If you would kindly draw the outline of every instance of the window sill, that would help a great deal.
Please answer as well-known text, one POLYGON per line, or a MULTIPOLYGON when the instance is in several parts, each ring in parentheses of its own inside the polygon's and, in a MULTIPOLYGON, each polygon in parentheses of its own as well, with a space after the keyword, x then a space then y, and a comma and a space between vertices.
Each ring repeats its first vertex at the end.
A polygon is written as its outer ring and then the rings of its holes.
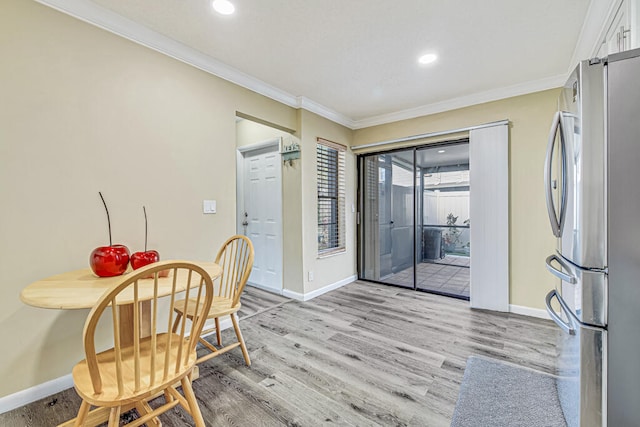
POLYGON ((328 250, 317 254, 317 259, 322 259, 332 257, 338 255, 345 254, 346 252, 346 248, 335 248, 337 249, 328 250))

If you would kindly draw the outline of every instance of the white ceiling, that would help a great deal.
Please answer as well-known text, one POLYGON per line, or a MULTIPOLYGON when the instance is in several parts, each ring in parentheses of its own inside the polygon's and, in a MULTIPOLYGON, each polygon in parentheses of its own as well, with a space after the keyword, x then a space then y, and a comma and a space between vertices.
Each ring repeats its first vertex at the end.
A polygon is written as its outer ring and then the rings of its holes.
POLYGON ((353 128, 358 128, 559 86, 576 61, 592 55, 616 0, 439 0, 232 0, 236 7, 235 15, 223 16, 213 11, 208 0, 37 0, 163 52, 290 105, 306 108, 353 128), (440 56, 437 63, 425 66, 417 64, 417 55, 434 51, 440 56))

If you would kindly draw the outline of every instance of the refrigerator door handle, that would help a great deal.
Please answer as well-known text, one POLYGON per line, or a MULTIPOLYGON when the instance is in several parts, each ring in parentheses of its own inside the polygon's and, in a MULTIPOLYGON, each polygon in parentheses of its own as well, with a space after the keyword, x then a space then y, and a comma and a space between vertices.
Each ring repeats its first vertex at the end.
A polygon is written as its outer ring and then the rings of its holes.
POLYGON ((561 237, 563 221, 565 214, 566 188, 565 153, 565 149, 564 132, 562 126, 562 112, 559 111, 555 113, 550 131, 545 160, 545 168, 544 181, 546 197, 546 203, 549 217, 551 224, 552 231, 555 237, 561 237), (553 199, 552 176, 552 158, 558 131, 559 131, 561 150, 562 172, 562 190, 559 217, 556 214, 555 205, 553 199))
POLYGON ((552 261, 556 261, 561 267, 568 271, 572 271, 571 270, 567 263, 557 256, 558 255, 553 254, 546 258, 546 266, 547 270, 557 277, 566 282, 573 284, 577 284, 577 278, 573 275, 569 273, 564 273, 561 268, 560 270, 556 268, 552 265, 552 261))
POLYGON ((570 335, 576 335, 576 330, 571 322, 572 316, 569 309, 564 301, 560 298, 555 289, 548 293, 545 299, 546 307, 548 313, 554 322, 564 331, 570 335), (551 306, 551 299, 556 298, 565 314, 569 320, 568 322, 563 321, 562 319, 555 311, 551 306))

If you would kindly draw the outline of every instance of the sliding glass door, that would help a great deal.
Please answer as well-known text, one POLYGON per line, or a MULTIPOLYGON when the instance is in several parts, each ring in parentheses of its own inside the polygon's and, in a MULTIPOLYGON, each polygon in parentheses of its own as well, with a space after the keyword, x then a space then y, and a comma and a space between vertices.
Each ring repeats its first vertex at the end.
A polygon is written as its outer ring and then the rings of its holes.
POLYGON ((453 143, 359 156, 360 183, 359 276, 363 279, 469 299, 470 240, 469 196, 470 192, 468 140, 453 143))

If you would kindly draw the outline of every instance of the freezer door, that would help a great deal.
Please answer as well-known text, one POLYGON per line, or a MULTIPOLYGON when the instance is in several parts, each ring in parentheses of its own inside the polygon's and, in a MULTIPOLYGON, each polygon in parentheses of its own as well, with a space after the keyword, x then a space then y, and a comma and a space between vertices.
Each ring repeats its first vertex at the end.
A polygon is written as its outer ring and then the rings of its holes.
POLYGON ((559 104, 560 110, 560 121, 559 130, 563 149, 556 162, 560 179, 566 179, 556 191, 564 192, 559 210, 561 220, 558 251, 573 264, 590 269, 605 269, 607 265, 606 243, 605 192, 605 129, 604 66, 600 62, 591 64, 584 60, 573 72, 561 93, 559 104))
POLYGON ((640 48, 609 57, 608 80, 608 132, 609 179, 609 273, 610 286, 608 295, 610 308, 608 322, 608 376, 610 380, 608 391, 608 413, 610 426, 640 426, 640 228, 637 222, 640 211, 640 79, 640 48))
POLYGON ((608 283, 607 273, 597 271, 587 270, 575 266, 558 254, 553 254, 546 259, 546 266, 549 272, 561 279, 556 286, 556 291, 579 322, 590 325, 602 327, 606 327, 608 319, 607 289, 608 283))
POLYGON ((603 399, 606 382, 604 363, 607 334, 606 329, 585 326, 572 317, 566 304, 556 291, 552 290, 547 296, 546 301, 548 313, 552 318, 565 332, 559 336, 557 345, 558 355, 558 372, 557 387, 559 399, 568 427, 603 427, 607 425, 603 415, 603 399), (561 311, 557 313, 552 305, 554 299, 560 305, 561 311))

